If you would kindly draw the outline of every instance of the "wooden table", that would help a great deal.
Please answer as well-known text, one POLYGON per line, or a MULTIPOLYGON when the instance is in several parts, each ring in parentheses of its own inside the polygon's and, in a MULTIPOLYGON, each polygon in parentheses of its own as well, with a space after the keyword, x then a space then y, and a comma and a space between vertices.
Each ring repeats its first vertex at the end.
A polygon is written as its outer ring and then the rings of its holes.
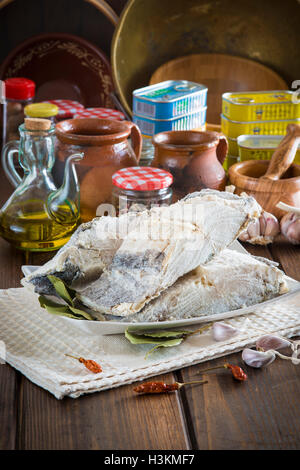
MULTIPOLYGON (((262 371, 244 367, 249 377, 246 383, 235 382, 225 369, 209 372, 209 383, 204 386, 188 387, 175 394, 138 397, 134 395, 132 385, 124 386, 111 390, 84 396, 77 399, 68 398, 58 401, 51 394, 35 385, 7 364, 0 366, 0 449, 109 449, 116 450, 159 449, 300 449, 300 366, 294 366, 289 362, 278 359, 270 366, 262 371)), ((300 280, 300 249, 281 240, 268 247, 254 247, 247 245, 251 253, 278 261, 288 275, 300 280)), ((25 263, 23 253, 15 250, 4 241, 0 239, 0 288, 18 287, 21 276, 20 266, 25 263)), ((183 369, 156 378, 169 381, 188 381, 208 367, 208 362, 183 369)), ((5 201, 12 189, 2 176, 0 180, 0 204, 5 201)), ((29 264, 40 264, 46 260, 46 255, 30 255, 29 264)), ((228 361, 242 366, 241 354, 237 353, 227 357, 228 361)), ((209 367, 224 364, 224 359, 209 361, 209 367)))

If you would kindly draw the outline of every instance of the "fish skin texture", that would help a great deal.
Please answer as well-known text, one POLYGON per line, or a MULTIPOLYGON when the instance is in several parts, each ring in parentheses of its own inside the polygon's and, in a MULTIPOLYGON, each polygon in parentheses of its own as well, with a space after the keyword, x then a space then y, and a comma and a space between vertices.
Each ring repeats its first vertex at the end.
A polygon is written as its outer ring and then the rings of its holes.
POLYGON ((92 309, 101 313, 126 317, 140 311, 148 302, 157 297, 166 289, 175 283, 179 277, 208 262, 223 249, 230 245, 239 235, 253 218, 260 214, 261 209, 253 197, 240 197, 230 193, 208 190, 197 192, 168 207, 153 208, 148 212, 143 212, 134 229, 130 231, 116 251, 109 266, 105 268, 103 273, 99 278, 77 294, 78 299, 85 305, 92 309))
POLYGON ((51 295, 55 294, 54 288, 46 276, 51 274, 62 279, 69 287, 80 290, 86 285, 99 277, 103 271, 111 262, 115 253, 120 246, 124 238, 131 229, 133 229, 140 215, 139 213, 131 213, 118 217, 106 217, 96 218, 79 226, 70 239, 57 253, 51 260, 26 277, 21 281, 23 285, 34 287, 35 292, 46 295, 47 294, 51 295))
MULTIPOLYGON (((126 318, 126 322, 151 322, 176 320, 204 316, 226 312, 253 305, 270 299, 288 291, 283 272, 263 258, 258 258, 253 256, 228 249, 224 250, 205 265, 197 268, 179 279, 159 296, 148 304, 139 312, 126 318)), ((94 312, 95 318, 98 315, 94 312)))

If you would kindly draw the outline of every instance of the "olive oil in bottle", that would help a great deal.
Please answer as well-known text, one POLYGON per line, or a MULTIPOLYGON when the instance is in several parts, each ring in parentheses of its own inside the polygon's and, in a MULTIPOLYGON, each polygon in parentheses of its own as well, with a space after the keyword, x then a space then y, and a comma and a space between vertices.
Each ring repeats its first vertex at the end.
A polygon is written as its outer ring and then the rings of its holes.
POLYGON ((57 250, 67 242, 79 223, 80 214, 79 209, 79 187, 74 162, 82 158, 83 154, 70 155, 66 161, 63 185, 58 190, 54 184, 51 173, 54 162, 54 137, 55 129, 49 120, 41 119, 25 119, 25 125, 19 126, 20 142, 18 149, 15 142, 8 143, 4 148, 3 154, 4 170, 8 178, 17 188, 0 211, 0 236, 20 249, 32 251, 46 251, 57 250), (13 164, 13 152, 18 152, 20 164, 24 171, 24 177, 20 177, 13 164))

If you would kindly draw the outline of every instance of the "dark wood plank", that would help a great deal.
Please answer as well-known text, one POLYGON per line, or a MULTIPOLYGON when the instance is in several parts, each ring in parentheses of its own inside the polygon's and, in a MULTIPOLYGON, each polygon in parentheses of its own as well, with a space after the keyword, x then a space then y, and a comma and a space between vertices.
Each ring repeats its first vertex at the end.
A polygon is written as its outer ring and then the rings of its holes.
POLYGON ((287 275, 296 279, 300 281, 300 245, 292 245, 285 239, 281 235, 270 247, 271 252, 274 260, 278 261, 287 275))
POLYGON ((183 381, 194 380, 198 378, 208 379, 208 384, 200 387, 195 386, 183 389, 180 393, 184 394, 184 400, 186 404, 186 412, 189 417, 189 424, 193 438, 192 444, 194 449, 209 450, 243 450, 300 449, 300 423, 299 418, 300 406, 299 401, 300 383, 298 371, 294 365, 287 361, 279 360, 264 369, 253 369, 242 364, 241 353, 229 356, 185 369, 181 372, 183 381), (243 383, 235 382, 228 370, 222 369, 201 374, 201 370, 223 364, 225 360, 232 363, 242 366, 248 375, 248 380, 243 383))
POLYGON ((8 365, 0 363, 0 450, 14 450, 16 441, 17 431, 18 403, 17 397, 18 381, 17 373, 8 365))
MULTIPOLYGON (((168 395, 137 396, 133 391, 134 384, 110 390, 81 397, 77 399, 68 398, 58 401, 53 396, 24 379, 21 405, 22 413, 21 431, 19 436, 18 449, 77 449, 95 450, 100 449, 122 450, 149 449, 189 449, 189 442, 185 435, 184 424, 180 410, 180 403, 176 394, 168 395)), ((159 380, 174 381, 172 374, 155 378, 159 380)))

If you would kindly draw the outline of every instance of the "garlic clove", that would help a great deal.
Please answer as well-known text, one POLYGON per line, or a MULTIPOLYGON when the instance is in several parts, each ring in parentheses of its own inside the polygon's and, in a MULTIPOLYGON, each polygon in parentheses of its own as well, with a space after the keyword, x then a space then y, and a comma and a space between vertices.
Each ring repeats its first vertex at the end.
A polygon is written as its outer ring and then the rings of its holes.
POLYGON ((259 218, 258 218, 253 221, 253 222, 249 224, 248 228, 247 232, 248 230, 249 237, 250 239, 255 238, 261 235, 260 230, 260 223, 259 218))
POLYGON ((280 226, 279 222, 276 217, 272 214, 265 212, 264 211, 263 216, 263 217, 265 221, 265 228, 263 232, 263 235, 267 237, 274 237, 280 233, 280 226))
POLYGON ((267 351, 271 349, 274 350, 282 349, 283 348, 292 346, 292 344, 289 340, 273 335, 267 335, 260 337, 256 342, 256 348, 258 349, 262 349, 263 351, 267 351))
POLYGON ((255 368, 259 368, 264 367, 270 364, 275 360, 276 356, 274 351, 259 351, 247 348, 243 350, 242 354, 242 358, 245 363, 249 366, 255 368))
POLYGON ((244 232, 242 232, 239 236, 239 240, 243 242, 245 242, 249 240, 250 238, 248 233, 246 229, 244 232))
POLYGON ((287 237, 292 244, 300 244, 300 219, 298 217, 293 223, 292 222, 288 228, 287 233, 287 237))
POLYGON ((275 206, 287 212, 282 218, 280 223, 281 231, 283 235, 290 243, 295 244, 300 244, 300 208, 290 206, 282 202, 280 202, 275 206))
POLYGON ((239 241, 247 241, 253 244, 260 244, 262 245, 270 243, 273 241, 274 237, 280 233, 280 225, 277 219, 273 214, 263 211, 260 217, 251 222, 247 228, 239 237, 239 241))
POLYGON ((212 329, 213 339, 216 341, 225 341, 229 339, 239 333, 238 329, 230 325, 223 322, 215 322, 213 325, 212 329))

